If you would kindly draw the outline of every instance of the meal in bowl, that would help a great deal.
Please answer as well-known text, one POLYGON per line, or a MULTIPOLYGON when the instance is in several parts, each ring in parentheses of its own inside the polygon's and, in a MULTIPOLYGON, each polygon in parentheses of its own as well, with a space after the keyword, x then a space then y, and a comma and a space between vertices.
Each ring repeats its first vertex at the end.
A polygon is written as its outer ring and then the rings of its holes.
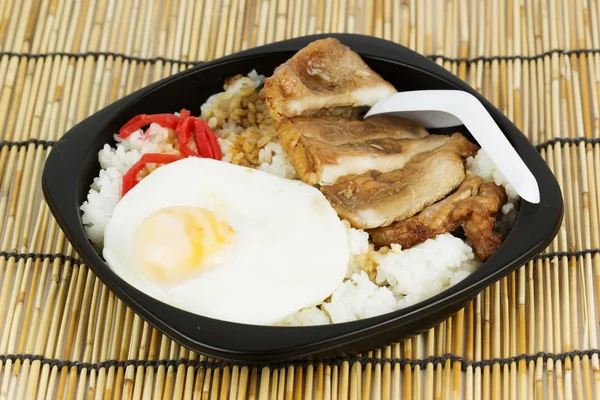
POLYGON ((451 135, 433 135, 415 122, 397 117, 377 116, 362 120, 362 112, 397 90, 375 72, 354 52, 333 38, 311 42, 266 79, 255 72, 226 79, 223 92, 214 94, 202 106, 198 117, 185 109, 173 114, 138 115, 120 129, 113 146, 106 144, 98 154, 101 169, 81 207, 86 233, 103 255, 111 269, 128 283, 156 299, 193 313, 227 321, 264 325, 313 325, 345 322, 392 312, 428 298, 461 281, 495 253, 511 225, 519 205, 518 196, 482 151, 458 132, 451 135))

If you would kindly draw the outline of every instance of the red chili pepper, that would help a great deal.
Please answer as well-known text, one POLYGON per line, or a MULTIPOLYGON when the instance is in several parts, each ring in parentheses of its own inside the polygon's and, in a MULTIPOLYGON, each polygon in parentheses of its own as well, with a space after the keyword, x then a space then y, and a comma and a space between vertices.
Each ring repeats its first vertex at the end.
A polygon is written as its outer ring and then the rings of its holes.
POLYGON ((173 114, 154 114, 152 115, 148 115, 147 117, 150 123, 156 123, 162 127, 172 129, 176 129, 177 125, 181 118, 173 114))
POLYGON ((206 122, 200 119, 195 120, 196 134, 196 141, 197 143, 201 141, 205 143, 207 148, 207 157, 215 159, 215 151, 213 145, 211 141, 212 132, 206 123, 206 122))
POLYGON ((206 158, 214 158, 212 147, 210 142, 207 137, 208 133, 207 131, 208 127, 204 121, 197 118, 193 118, 194 125, 195 141, 200 155, 206 158))
POLYGON ((212 158, 217 160, 221 160, 222 159, 222 155, 221 148, 219 144, 217 139, 217 135, 209 128, 207 124, 206 125, 206 135, 213 150, 213 154, 212 158))
POLYGON ((176 132, 178 137, 179 149, 182 155, 186 157, 193 156, 200 157, 200 154, 188 147, 188 141, 191 129, 189 126, 190 123, 194 123, 191 121, 191 117, 189 117, 179 123, 176 132))
POLYGON ((191 156, 217 159, 222 160, 222 153, 216 135, 201 118, 191 117, 189 110, 182 109, 179 116, 172 114, 140 114, 129 121, 119 130, 119 137, 124 139, 136 131, 152 123, 156 123, 162 126, 176 131, 180 155, 153 153, 144 154, 137 163, 132 166, 123 177, 122 184, 122 195, 124 195, 139 182, 138 175, 147 164, 165 164, 191 156), (197 151, 188 146, 191 139, 196 145, 197 151))
POLYGON ((179 119, 178 123, 175 129, 177 131, 179 130, 183 121, 189 117, 190 117, 190 111, 186 109, 182 109, 180 112, 179 119))
POLYGON ((190 117, 190 111, 186 109, 182 109, 180 112, 180 116, 179 116, 182 120, 187 118, 190 117))
POLYGON ((131 167, 123 177, 122 184, 122 197, 139 182, 138 175, 143 168, 148 164, 166 164, 183 159, 183 157, 174 154, 152 153, 146 153, 131 167))
POLYGON ((142 128, 150 123, 147 114, 141 114, 134 117, 125 124, 119 131, 119 138, 124 139, 131 135, 134 132, 142 128))
POLYGON ((195 117, 189 117, 180 122, 176 131, 178 136, 178 141, 181 154, 187 157, 190 156, 209 158, 220 160, 222 156, 216 137, 216 136, 208 126, 205 121, 195 117), (189 139, 192 134, 192 130, 194 132, 193 139, 197 147, 197 151, 195 151, 189 147, 188 143, 189 139))
POLYGON ((181 109, 180 116, 166 113, 162 114, 153 114, 149 115, 145 114, 141 114, 134 117, 123 126, 119 131, 119 136, 122 140, 126 138, 136 131, 152 123, 156 123, 165 128, 176 130, 180 122, 184 119, 189 117, 190 111, 185 109, 181 109))

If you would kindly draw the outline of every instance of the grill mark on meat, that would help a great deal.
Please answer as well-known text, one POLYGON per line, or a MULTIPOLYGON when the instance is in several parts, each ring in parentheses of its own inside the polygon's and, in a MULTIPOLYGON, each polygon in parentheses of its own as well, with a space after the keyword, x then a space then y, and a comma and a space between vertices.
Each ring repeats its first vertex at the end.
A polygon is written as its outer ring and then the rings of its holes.
POLYGON ((466 236, 471 240, 475 254, 482 260, 487 260, 498 248, 502 242, 503 236, 493 230, 497 214, 507 198, 504 188, 493 183, 483 183, 483 179, 476 175, 470 175, 452 195, 426 208, 418 214, 405 220, 394 223, 388 226, 369 230, 370 237, 373 244, 379 247, 399 244, 403 249, 407 249, 443 233, 451 232, 462 225, 466 236))
POLYGON ((455 192, 442 200, 427 207, 415 216, 392 224, 386 227, 380 227, 368 231, 373 244, 379 247, 388 246, 393 243, 401 245, 403 249, 406 249, 423 242, 440 234, 453 231, 459 226, 461 221, 452 218, 452 213, 456 206, 459 202, 477 194, 479 188, 483 181, 481 177, 475 175, 471 175, 466 178, 455 192))
POLYGON ((414 215, 429 205, 441 199, 458 187, 465 178, 464 159, 477 151, 477 147, 459 134, 454 134, 446 143, 433 150, 419 154, 411 159, 403 168, 385 173, 371 171, 358 175, 342 177, 335 185, 322 186, 321 190, 341 217, 347 219, 355 228, 368 229, 389 225, 395 221, 403 220, 414 215))
POLYGON ((371 106, 381 99, 396 92, 395 88, 367 65, 360 56, 334 38, 327 38, 310 43, 287 61, 276 68, 272 76, 266 79, 260 96, 265 102, 274 121, 300 115, 308 115, 322 110, 371 106))
POLYGON ((341 176, 361 173, 372 170, 387 172, 403 167, 413 156, 440 146, 449 140, 448 136, 436 135, 429 135, 425 129, 416 123, 402 118, 387 116, 377 116, 364 121, 352 120, 331 116, 321 117, 299 117, 283 120, 278 129, 278 134, 283 147, 300 178, 306 183, 326 185, 335 183, 341 176))

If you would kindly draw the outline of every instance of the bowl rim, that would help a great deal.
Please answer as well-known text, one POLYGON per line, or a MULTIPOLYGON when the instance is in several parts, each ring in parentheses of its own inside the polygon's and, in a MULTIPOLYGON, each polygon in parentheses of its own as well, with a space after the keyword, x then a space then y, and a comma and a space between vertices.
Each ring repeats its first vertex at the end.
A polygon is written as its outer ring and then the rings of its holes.
POLYGON ((109 105, 73 127, 53 147, 46 161, 42 177, 43 194, 52 213, 69 241, 85 263, 124 303, 152 325, 175 341, 201 353, 227 360, 247 362, 263 362, 317 355, 326 350, 347 348, 358 342, 367 343, 386 332, 390 333, 406 331, 405 336, 433 326, 461 308, 482 290, 533 258, 549 244, 557 233, 563 217, 563 203, 560 188, 554 176, 534 146, 503 114, 471 87, 434 62, 398 44, 369 36, 350 34, 323 34, 291 39, 254 48, 199 65, 145 87, 109 105), (462 281, 436 295, 416 304, 394 312, 353 322, 307 327, 289 327, 248 325, 218 320, 193 314, 162 303, 137 290, 118 277, 102 259, 88 240, 83 229, 76 192, 82 183, 89 187, 90 182, 80 182, 81 165, 89 155, 75 150, 88 148, 113 120, 127 112, 128 108, 160 88, 173 82, 231 62, 249 61, 276 53, 293 53, 315 40, 333 36, 365 58, 391 63, 403 68, 413 68, 447 82, 458 89, 467 91, 476 96, 496 121, 511 143, 538 180, 542 201, 536 205, 523 201, 513 228, 498 252, 477 270, 462 281))

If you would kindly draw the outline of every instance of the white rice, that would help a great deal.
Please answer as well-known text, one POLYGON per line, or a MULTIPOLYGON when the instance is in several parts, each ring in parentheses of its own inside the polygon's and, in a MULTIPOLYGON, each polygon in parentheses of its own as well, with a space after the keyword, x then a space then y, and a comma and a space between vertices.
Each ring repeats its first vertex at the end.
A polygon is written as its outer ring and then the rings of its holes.
MULTIPOLYGON (((397 245, 375 251, 367 232, 352 228, 347 221, 343 221, 347 228, 350 257, 346 278, 323 304, 297 311, 278 325, 316 325, 351 321, 391 312, 417 303, 439 293, 464 279, 481 264, 468 243, 447 233, 428 240, 405 251, 397 245)), ((267 111, 258 98, 258 89, 265 78, 253 71, 246 77, 240 77, 228 85, 224 91, 211 96, 201 108, 201 116, 218 135, 224 161, 252 167, 289 179, 297 179, 297 175, 282 149, 267 111)), ((122 176, 147 152, 178 153, 174 133, 153 123, 145 132, 137 131, 123 141, 115 135, 116 147, 106 144, 99 152, 98 157, 101 168, 99 175, 92 184, 86 200, 81 206, 82 218, 89 239, 98 246, 102 245, 104 230, 121 195, 122 176)), ((467 170, 483 177, 486 182, 494 182, 505 187, 510 201, 502 207, 501 232, 511 226, 517 211, 519 197, 481 149, 476 156, 467 159, 467 170)))
POLYGON ((125 139, 121 139, 115 134, 116 147, 111 147, 108 143, 99 151, 98 158, 101 169, 97 178, 95 178, 88 193, 87 200, 81 205, 82 219, 86 233, 91 241, 98 245, 102 245, 105 227, 109 220, 117 203, 121 198, 121 187, 123 175, 140 159, 143 154, 156 152, 167 153, 177 153, 169 139, 169 130, 156 124, 150 124, 144 135, 140 129, 125 139))
MULTIPOLYGON (((281 325, 309 325, 320 324, 322 312, 327 316, 330 323, 347 322, 388 313, 417 303, 439 293, 464 279, 478 267, 481 263, 475 256, 471 248, 462 240, 448 233, 436 237, 406 250, 401 250, 399 245, 393 245, 391 249, 383 249, 378 252, 374 252, 368 242, 368 234, 359 230, 354 230, 365 234, 364 240, 359 245, 357 232, 349 232, 349 240, 354 242, 356 251, 359 246, 369 252, 377 264, 375 282, 371 281, 365 270, 353 271, 348 279, 341 283, 328 300, 317 306, 302 310, 283 321, 281 325)), ((349 272, 355 268, 350 261, 349 272)), ((353 254, 355 259, 358 254, 353 254)))
POLYGON ((406 250, 401 250, 400 246, 392 245, 391 250, 378 259, 378 264, 376 282, 381 285, 386 284, 390 286, 393 294, 399 298, 399 307, 409 306, 432 296, 459 282, 471 273, 479 263, 475 258, 473 251, 465 242, 449 233, 445 233, 406 250))
POLYGON ((484 182, 493 182, 504 187, 508 197, 508 201, 507 205, 510 204, 513 206, 502 210, 505 214, 513 208, 520 198, 515 190, 508 182, 504 176, 497 169, 489 157, 482 148, 474 157, 467 158, 466 165, 467 170, 474 174, 481 176, 484 180, 484 182))
POLYGON ((259 151, 259 159, 260 165, 256 168, 262 171, 274 174, 284 178, 293 179, 298 178, 294 168, 285 154, 283 149, 279 142, 272 141, 259 151))

